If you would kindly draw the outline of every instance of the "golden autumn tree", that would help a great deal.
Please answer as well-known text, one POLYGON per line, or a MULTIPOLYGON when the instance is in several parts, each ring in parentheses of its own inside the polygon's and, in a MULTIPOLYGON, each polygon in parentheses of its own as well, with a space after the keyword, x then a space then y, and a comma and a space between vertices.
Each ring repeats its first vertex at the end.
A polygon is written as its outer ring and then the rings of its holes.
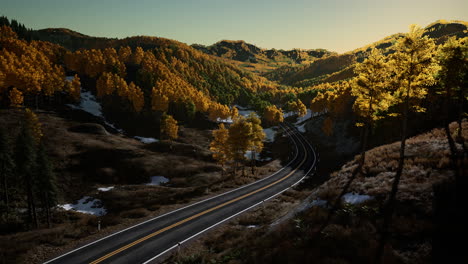
POLYGON ((166 115, 168 114, 164 113, 161 118, 161 135, 163 135, 170 140, 173 140, 178 138, 178 128, 177 121, 170 115, 166 115))
POLYGON ((130 47, 128 46, 124 46, 120 47, 118 52, 119 60, 125 63, 129 63, 132 55, 132 51, 130 47))
MULTIPOLYGON (((438 74, 438 79, 443 89, 443 92, 445 96, 445 109, 446 113, 443 114, 447 116, 447 121, 445 122, 446 132, 450 132, 449 131, 448 126, 449 121, 448 112, 449 105, 452 101, 456 103, 458 110, 457 124, 458 122, 457 141, 465 148, 462 130, 463 132, 462 119, 466 114, 464 111, 468 95, 467 83, 468 81, 468 37, 457 39, 455 37, 451 37, 446 41, 444 45, 440 46, 438 51, 437 58, 441 67, 438 74)), ((450 143, 452 141, 450 133, 447 134, 450 143)), ((456 152, 454 146, 451 146, 452 153, 456 152)))
POLYGON ((307 113, 307 108, 302 102, 300 99, 295 100, 297 101, 292 101, 288 102, 287 107, 289 110, 295 113, 300 117, 305 116, 307 113))
POLYGON ((234 119, 238 118, 239 114, 238 108, 234 106, 233 106, 230 111, 230 116, 232 120, 236 120, 234 119))
POLYGON ((439 47, 437 58, 441 67, 438 73, 438 80, 441 86, 444 99, 443 113, 444 119, 444 128, 451 153, 451 160, 455 170, 456 192, 457 200, 461 200, 460 196, 464 195, 464 185, 463 181, 464 175, 464 156, 468 153, 463 134, 462 118, 466 116, 465 109, 466 102, 468 99, 468 37, 458 39, 452 37, 447 40, 445 44, 439 47), (457 134, 454 139, 450 130, 449 125, 452 120, 449 113, 452 106, 456 106, 457 110, 457 121, 458 125, 457 134), (458 143, 462 146, 462 150, 458 150, 454 142, 458 143))
POLYGON ((261 125, 261 120, 254 113, 250 113, 246 120, 251 123, 251 127, 250 140, 249 139, 250 144, 248 149, 251 153, 251 169, 253 175, 255 172, 255 167, 256 155, 262 152, 264 145, 264 141, 266 136, 264 131, 261 125))
POLYGON ((144 52, 143 50, 139 45, 132 54, 130 59, 131 63, 136 64, 141 64, 142 61, 144 57, 144 52))
POLYGON ((156 111, 167 111, 169 106, 169 100, 168 96, 163 93, 163 91, 154 87, 152 90, 152 97, 151 95, 152 101, 152 109, 156 111))
POLYGON ((393 103, 402 106, 400 111, 401 121, 401 135, 400 154, 397 171, 393 182, 391 191, 384 210, 384 221, 382 229, 382 234, 377 252, 377 258, 379 262, 383 255, 385 242, 388 236, 388 228, 390 224, 394 209, 396 196, 404 165, 404 159, 407 134, 408 112, 413 111, 421 112, 425 110, 419 106, 418 101, 426 96, 428 87, 435 82, 434 76, 438 69, 435 59, 435 45, 434 41, 426 36, 423 36, 424 30, 416 25, 411 25, 409 33, 399 40, 395 46, 396 52, 391 55, 389 63, 392 71, 392 95, 394 99, 393 103))
POLYGON ((282 123, 284 120, 283 113, 281 109, 282 108, 278 108, 274 105, 273 105, 266 107, 266 108, 264 112, 264 117, 266 121, 272 124, 282 123))
POLYGON ((22 92, 18 90, 14 87, 14 88, 10 90, 9 94, 10 106, 15 107, 19 107, 23 104, 23 100, 24 100, 22 92))
POLYGON ((80 100, 81 90, 81 84, 80 79, 77 74, 75 74, 72 81, 68 83, 67 89, 70 96, 74 101, 78 101, 80 100))
POLYGON ((143 109, 144 105, 144 95, 142 90, 136 85, 132 82, 128 86, 126 80, 116 74, 105 72, 98 79, 96 84, 97 96, 102 97, 108 95, 112 95, 116 91, 119 96, 129 101, 135 111, 139 112, 143 109))
POLYGON ((39 119, 35 113, 28 108, 27 107, 24 111, 24 116, 26 125, 28 126, 34 139, 36 144, 39 145, 40 141, 43 136, 42 125, 39 120, 39 119))
POLYGON ((369 132, 372 131, 373 123, 382 116, 382 112, 387 111, 391 103, 392 98, 389 92, 389 86, 390 70, 385 58, 379 50, 375 48, 371 50, 369 57, 355 67, 355 71, 357 77, 351 86, 351 94, 356 98, 354 102, 353 108, 355 112, 361 119, 363 123, 358 123, 358 126, 363 126, 363 134, 362 149, 360 161, 360 169, 364 164, 369 132))
POLYGON ((324 121, 322 128, 323 131, 326 135, 331 136, 334 130, 334 121, 342 117, 346 113, 348 104, 352 102, 353 98, 351 94, 351 90, 350 83, 345 81, 341 83, 335 84, 333 86, 329 85, 328 89, 323 92, 319 93, 311 102, 311 106, 310 107, 313 112, 323 113, 327 115, 324 121))
POLYGON ((55 92, 62 91, 66 87, 65 77, 65 73, 62 67, 53 60, 56 57, 57 47, 53 45, 43 45, 37 42, 29 42, 16 38, 16 35, 11 33, 11 29, 7 27, 1 27, 0 49, 0 81, 4 84, 0 86, 0 94, 9 93, 12 87, 16 89, 12 95, 17 97, 13 98, 18 102, 20 93, 24 97, 30 95, 36 96, 36 109, 38 106, 38 97, 43 95, 46 96, 53 96, 55 92))
POLYGON ((229 135, 229 131, 225 127, 223 123, 221 123, 218 129, 212 131, 213 138, 212 142, 210 144, 210 150, 213 154, 213 157, 222 167, 224 173, 224 167, 229 158, 229 150, 227 142, 228 142, 229 135))
MULTIPOLYGON (((227 143, 229 149, 230 159, 234 160, 235 164, 235 172, 238 166, 238 162, 243 162, 245 159, 245 154, 249 149, 252 145, 252 123, 247 121, 246 118, 242 117, 237 118, 233 124, 229 128, 229 137, 227 143)), ((243 170, 243 176, 245 173, 244 168, 243 170)))

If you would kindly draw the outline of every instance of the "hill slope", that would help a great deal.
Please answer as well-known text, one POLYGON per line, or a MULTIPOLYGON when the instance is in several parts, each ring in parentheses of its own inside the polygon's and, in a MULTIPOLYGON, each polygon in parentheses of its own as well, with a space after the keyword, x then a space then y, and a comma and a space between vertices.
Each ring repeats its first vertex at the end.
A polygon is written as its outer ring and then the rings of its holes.
POLYGON ((223 58, 252 71, 259 73, 269 71, 276 68, 287 65, 299 65, 306 64, 335 53, 322 49, 303 50, 299 49, 287 50, 265 49, 260 48, 254 45, 241 40, 237 41, 227 40, 223 40, 209 46, 205 46, 197 44, 191 46, 207 54, 223 58))
MULTIPOLYGON (((353 65, 357 62, 362 62, 368 56, 368 52, 373 48, 381 49, 385 53, 391 53, 393 45, 403 34, 394 34, 381 40, 349 52, 342 54, 329 56, 315 60, 306 66, 300 67, 285 66, 262 75, 269 79, 287 85, 305 87, 324 82, 333 82, 348 79, 354 76, 353 69, 353 65)), ((438 21, 429 25, 425 28, 427 36, 436 40, 436 43, 440 44, 444 42, 448 37, 453 36, 463 37, 468 35, 468 22, 456 21, 451 22, 443 21, 438 21)))

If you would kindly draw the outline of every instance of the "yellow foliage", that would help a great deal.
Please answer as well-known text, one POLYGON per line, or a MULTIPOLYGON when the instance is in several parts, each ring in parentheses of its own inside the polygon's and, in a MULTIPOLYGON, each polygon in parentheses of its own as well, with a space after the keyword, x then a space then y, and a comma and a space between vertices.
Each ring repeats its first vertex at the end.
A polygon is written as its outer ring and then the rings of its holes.
POLYGON ((178 138, 178 128, 177 121, 170 115, 166 115, 166 114, 162 116, 161 129, 161 134, 166 136, 167 137, 172 140, 178 138))
POLYGON ((24 113, 26 124, 29 127, 36 142, 36 144, 39 144, 41 139, 43 136, 42 128, 42 124, 40 123, 38 118, 36 114, 32 111, 30 109, 26 108, 24 112, 24 113))
POLYGON ((219 125, 219 129, 213 131, 212 136, 213 134, 213 140, 210 144, 210 150, 213 154, 213 158, 216 160, 224 167, 224 165, 227 161, 229 156, 229 151, 227 141, 228 141, 229 133, 227 129, 225 127, 222 123, 219 125))
POLYGON ((273 124, 282 123, 284 120, 283 113, 281 109, 282 108, 278 108, 274 105, 272 105, 265 108, 264 116, 265 120, 273 124))
POLYGON ((3 47, 0 51, 0 93, 7 93, 9 87, 15 87, 22 95, 42 93, 47 96, 51 96, 58 91, 63 91, 66 86, 65 77, 65 73, 62 67, 55 62, 59 48, 55 45, 36 41, 28 42, 16 38, 9 27, 1 27, 0 47, 3 47))
POLYGON ((232 159, 236 161, 240 161, 245 160, 245 154, 247 150, 251 147, 252 143, 252 123, 247 121, 244 117, 239 117, 229 128, 229 139, 228 137, 229 155, 230 159, 232 159))
POLYGON ((20 91, 15 88, 13 88, 9 93, 10 106, 14 107, 18 107, 22 105, 24 99, 21 91, 20 91))
POLYGON ((297 114, 300 117, 305 116, 307 113, 307 109, 305 105, 304 105, 300 99, 297 99, 297 101, 294 101, 288 102, 287 107, 289 109, 293 112, 297 114))

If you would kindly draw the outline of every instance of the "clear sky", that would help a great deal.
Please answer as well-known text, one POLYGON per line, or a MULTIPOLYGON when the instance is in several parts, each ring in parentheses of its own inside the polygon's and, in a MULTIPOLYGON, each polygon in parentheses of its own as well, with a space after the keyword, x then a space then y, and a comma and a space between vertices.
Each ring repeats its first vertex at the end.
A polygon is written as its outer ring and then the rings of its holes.
POLYGON ((149 35, 170 38, 189 44, 196 43, 209 45, 223 39, 236 40, 244 40, 263 48, 291 49, 296 48, 308 49, 315 48, 324 48, 335 51, 344 52, 360 47, 392 34, 407 31, 409 24, 418 24, 424 26, 439 19, 468 21, 468 0, 294 0, 132 0, 0 0, 0 14, 15 19, 33 29, 39 29, 51 27, 65 27, 87 35, 119 38, 137 35, 149 35))

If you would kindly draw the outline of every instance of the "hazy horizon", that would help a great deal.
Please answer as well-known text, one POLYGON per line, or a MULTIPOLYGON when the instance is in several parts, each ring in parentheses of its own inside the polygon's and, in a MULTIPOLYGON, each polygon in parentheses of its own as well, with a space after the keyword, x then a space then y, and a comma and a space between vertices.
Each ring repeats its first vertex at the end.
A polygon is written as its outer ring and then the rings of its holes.
POLYGON ((202 0, 195 3, 191 1, 175 0, 165 4, 160 1, 141 0, 137 3, 120 0, 84 1, 68 1, 46 0, 40 1, 19 0, 12 2, 3 3, 1 14, 18 21, 33 29, 54 28, 67 28, 90 36, 116 38, 122 38, 139 35, 157 36, 176 40, 189 44, 210 45, 222 40, 243 40, 262 48, 291 49, 314 49, 321 48, 342 53, 361 47, 395 33, 407 32, 409 24, 418 24, 423 27, 439 19, 468 21, 468 2, 459 0, 438 1, 434 0, 422 1, 374 1, 368 0, 346 1, 342 0, 314 1, 299 0, 285 1, 274 0, 266 1, 252 1, 241 0, 234 2, 222 0, 202 0))

